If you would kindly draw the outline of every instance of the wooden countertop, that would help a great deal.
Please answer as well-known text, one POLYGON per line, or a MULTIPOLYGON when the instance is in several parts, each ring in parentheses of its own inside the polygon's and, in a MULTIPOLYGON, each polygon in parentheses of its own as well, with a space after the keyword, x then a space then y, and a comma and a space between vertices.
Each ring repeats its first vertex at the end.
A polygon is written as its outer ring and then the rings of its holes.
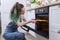
POLYGON ((38 8, 41 8, 49 6, 50 7, 51 6, 60 5, 60 0, 59 1, 52 4, 47 4, 49 5, 37 7, 28 9, 26 10, 29 11, 34 10, 38 8))

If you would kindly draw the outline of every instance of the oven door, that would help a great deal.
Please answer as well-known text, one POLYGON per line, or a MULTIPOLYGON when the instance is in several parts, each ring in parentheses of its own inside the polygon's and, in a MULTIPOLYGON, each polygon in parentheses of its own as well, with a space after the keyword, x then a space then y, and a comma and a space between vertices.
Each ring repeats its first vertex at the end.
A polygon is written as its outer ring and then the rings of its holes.
POLYGON ((35 25, 36 25, 36 28, 35 29, 39 34, 44 36, 48 38, 49 36, 49 15, 38 15, 40 14, 36 15, 36 19, 45 20, 47 21, 37 21, 35 25))

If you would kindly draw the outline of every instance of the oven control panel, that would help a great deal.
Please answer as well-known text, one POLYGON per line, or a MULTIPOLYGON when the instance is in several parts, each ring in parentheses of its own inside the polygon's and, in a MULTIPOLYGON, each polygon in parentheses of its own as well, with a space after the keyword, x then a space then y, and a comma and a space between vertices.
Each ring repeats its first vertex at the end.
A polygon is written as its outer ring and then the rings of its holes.
POLYGON ((39 8, 35 10, 35 14, 44 14, 49 13, 49 7, 45 7, 43 8, 39 8))

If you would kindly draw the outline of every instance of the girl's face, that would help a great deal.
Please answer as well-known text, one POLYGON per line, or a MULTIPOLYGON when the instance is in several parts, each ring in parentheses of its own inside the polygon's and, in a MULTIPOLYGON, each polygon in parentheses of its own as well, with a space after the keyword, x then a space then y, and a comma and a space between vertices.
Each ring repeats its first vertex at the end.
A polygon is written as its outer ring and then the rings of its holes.
POLYGON ((20 14, 24 14, 25 12, 25 8, 23 8, 25 7, 21 8, 20 14))

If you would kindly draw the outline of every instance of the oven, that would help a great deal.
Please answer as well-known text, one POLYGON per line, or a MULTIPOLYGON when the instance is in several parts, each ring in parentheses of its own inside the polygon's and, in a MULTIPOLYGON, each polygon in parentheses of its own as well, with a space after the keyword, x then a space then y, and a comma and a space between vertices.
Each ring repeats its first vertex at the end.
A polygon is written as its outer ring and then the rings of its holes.
POLYGON ((43 36, 47 38, 49 38, 49 7, 43 7, 41 8, 37 8, 35 11, 35 18, 38 19, 43 20, 47 20, 45 21, 37 21, 35 24, 35 29, 38 33, 38 34, 43 36))

